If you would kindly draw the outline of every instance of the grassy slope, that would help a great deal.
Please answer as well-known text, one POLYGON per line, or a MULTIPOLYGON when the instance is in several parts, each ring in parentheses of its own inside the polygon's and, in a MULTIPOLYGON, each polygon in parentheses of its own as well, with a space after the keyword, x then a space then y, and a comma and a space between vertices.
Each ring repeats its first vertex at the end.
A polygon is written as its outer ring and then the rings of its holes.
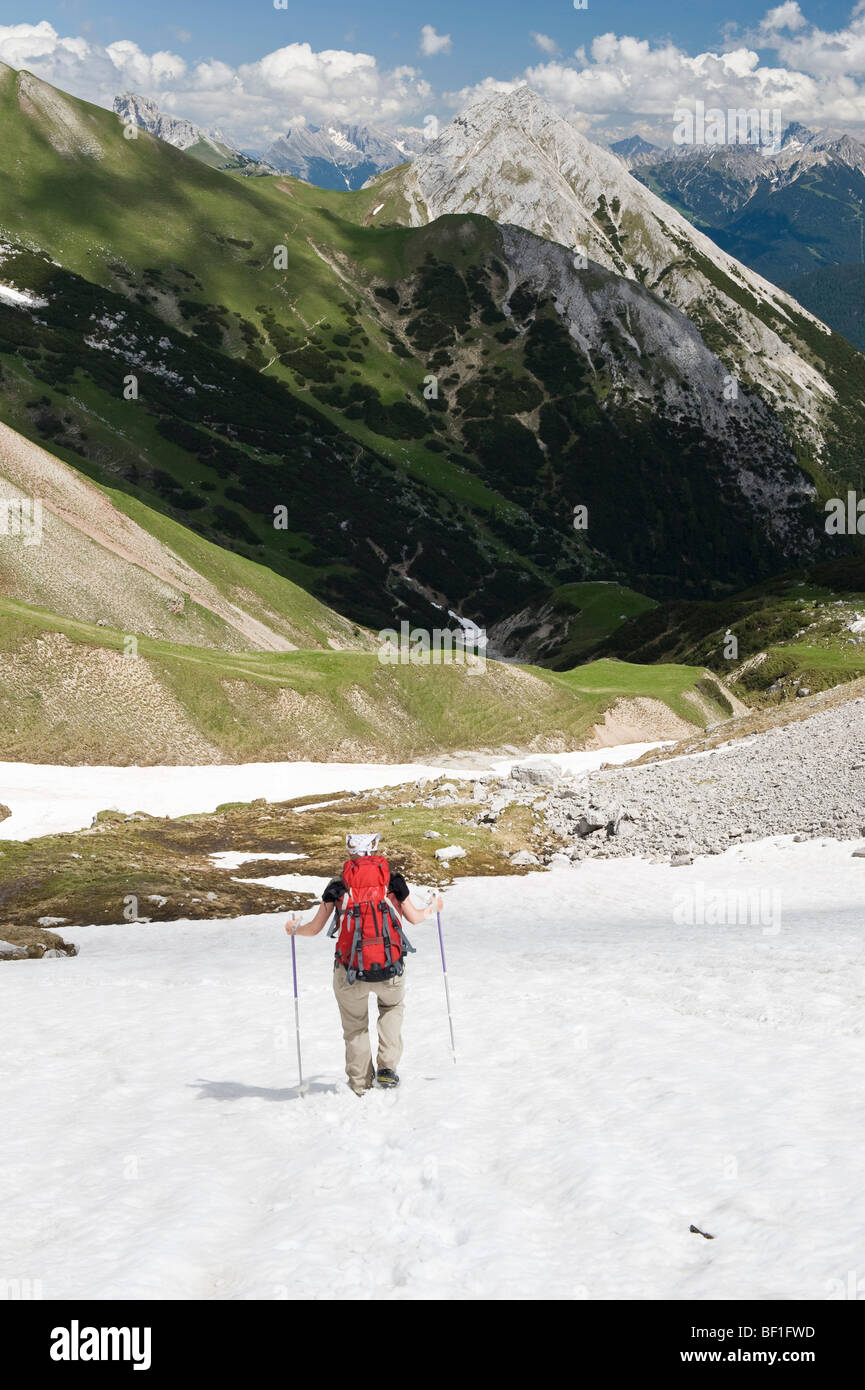
POLYGON ((747 702, 768 703, 793 696, 799 686, 818 692, 865 676, 865 634, 852 632, 849 625, 865 615, 865 563, 853 560, 816 565, 791 573, 717 603, 663 603, 611 636, 601 649, 629 660, 702 663, 731 683, 747 702), (724 654, 728 630, 737 640, 736 655, 728 659, 724 654))
POLYGON ((521 658, 542 664, 554 653, 553 668, 564 671, 588 658, 592 651, 616 632, 622 624, 655 607, 655 601, 623 585, 610 581, 588 581, 563 585, 551 593, 540 606, 529 606, 517 627, 511 627, 511 637, 519 643, 521 658))
POLYGON ((230 601, 241 604, 258 618, 272 626, 277 618, 276 628, 288 634, 296 645, 305 647, 314 644, 326 647, 331 639, 341 645, 367 647, 372 640, 369 634, 332 611, 302 588, 266 567, 213 543, 126 493, 105 487, 106 493, 116 507, 178 554, 183 560, 206 578, 230 601))
MULTIPOLYGON (((141 638, 134 675, 145 669, 171 713, 161 722, 178 725, 178 711, 210 751, 192 761, 249 761, 304 758, 401 761, 469 748, 564 748, 578 746, 608 707, 621 697, 646 696, 659 699, 692 724, 702 722, 694 706, 682 697, 704 676, 701 667, 641 667, 614 661, 591 663, 567 674, 492 662, 474 672, 460 663, 382 665, 375 654, 360 652, 223 653, 141 638)), ((7 655, 0 677, 0 734, 7 757, 31 761, 92 761, 123 763, 188 760, 189 754, 171 756, 171 734, 159 744, 157 757, 138 728, 138 694, 127 689, 130 672, 123 634, 0 599, 0 650, 7 655), (59 682, 53 662, 59 662, 78 688, 98 662, 101 721, 95 733, 83 697, 52 705, 59 682), (129 719, 123 722, 124 702, 128 703, 129 719)), ((151 722, 158 725, 163 712, 157 700, 151 722)))
MULTIPOLYGON (((298 647, 356 647, 369 650, 375 642, 371 634, 332 611, 297 585, 261 565, 213 543, 122 491, 104 486, 100 489, 113 506, 190 567, 194 574, 189 577, 193 592, 203 593, 210 584, 229 602, 298 647), (206 582, 197 585, 195 575, 206 582)), ((94 518, 73 474, 22 439, 17 464, 7 470, 0 458, 0 483, 5 473, 38 496, 48 479, 63 497, 67 478, 70 482, 69 500, 75 502, 76 511, 64 509, 62 522, 47 514, 46 526, 69 527, 65 542, 71 549, 79 539, 103 563, 115 590, 121 594, 147 573, 95 542, 73 529, 77 518, 90 523, 94 518)), ((150 635, 156 629, 172 640, 235 650, 246 645, 229 622, 190 599, 179 616, 169 612, 165 596, 151 604, 148 614, 150 635), (193 608, 197 637, 183 635, 193 608)), ((32 553, 8 540, 3 551, 4 566, 0 566, 0 593, 42 607, 32 565, 32 553)), ((70 568, 65 580, 68 592, 63 593, 64 573, 60 574, 59 597, 68 601, 50 605, 68 616, 97 620, 101 615, 100 581, 106 576, 95 574, 92 592, 76 566, 77 554, 69 554, 70 568)), ((131 621, 125 630, 134 634, 140 629, 131 621)), ((161 586, 168 592, 170 583, 161 586)))

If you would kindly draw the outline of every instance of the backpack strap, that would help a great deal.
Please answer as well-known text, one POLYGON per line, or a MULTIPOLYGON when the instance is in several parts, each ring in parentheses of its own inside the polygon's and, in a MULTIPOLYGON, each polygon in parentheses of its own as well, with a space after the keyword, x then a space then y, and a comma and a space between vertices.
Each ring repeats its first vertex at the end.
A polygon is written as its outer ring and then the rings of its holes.
MULTIPOLYGON (((388 910, 388 903, 383 899, 378 906, 379 911, 381 915, 381 936, 385 958, 385 963, 388 967, 392 965, 393 961, 393 956, 391 948, 390 933, 387 926, 388 910)), ((375 907, 371 902, 370 907, 375 923, 375 907)))
POLYGON ((362 946, 361 913, 360 905, 356 904, 348 910, 349 917, 354 919, 354 930, 348 959, 347 972, 347 984, 353 984, 357 978, 359 971, 362 972, 363 966, 362 946), (352 964, 357 956, 357 966, 352 964))
POLYGON ((403 954, 416 953, 416 949, 410 943, 403 930, 401 920, 399 916, 394 910, 389 902, 386 900, 382 903, 383 913, 383 918, 386 916, 390 918, 401 944, 403 954))
POLYGON ((334 910, 333 919, 331 925, 328 929, 327 934, 328 938, 333 938, 337 936, 340 928, 340 904, 343 894, 334 900, 334 910))

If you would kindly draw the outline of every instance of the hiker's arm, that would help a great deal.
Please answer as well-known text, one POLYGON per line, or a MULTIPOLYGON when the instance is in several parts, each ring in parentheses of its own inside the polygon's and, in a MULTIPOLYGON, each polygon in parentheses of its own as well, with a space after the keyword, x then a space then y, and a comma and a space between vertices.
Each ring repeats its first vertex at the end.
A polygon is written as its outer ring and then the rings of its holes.
POLYGON ((319 933, 324 927, 332 914, 334 907, 333 902, 321 902, 314 915, 310 921, 302 924, 297 916, 293 915, 288 919, 285 925, 286 932, 291 935, 313 936, 319 933))
POLYGON ((412 903, 410 898, 406 898, 399 906, 402 914, 410 924, 418 924, 428 920, 443 909, 443 898, 439 895, 422 908, 418 908, 412 903))

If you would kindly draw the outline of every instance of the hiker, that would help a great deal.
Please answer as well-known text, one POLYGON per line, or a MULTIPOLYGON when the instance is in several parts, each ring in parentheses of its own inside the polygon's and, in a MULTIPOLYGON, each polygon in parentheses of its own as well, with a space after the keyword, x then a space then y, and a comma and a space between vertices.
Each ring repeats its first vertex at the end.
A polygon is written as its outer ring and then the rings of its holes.
POLYGON ((286 933, 307 936, 317 935, 334 913, 328 936, 335 937, 334 992, 340 1013, 346 1050, 346 1072, 351 1090, 361 1096, 377 1081, 380 1086, 393 1087, 400 1083, 396 1068, 402 1052, 401 1026, 404 1012, 405 956, 414 950, 402 930, 402 916, 413 925, 427 920, 444 906, 440 895, 420 910, 413 905, 403 875, 391 873, 387 860, 376 852, 380 835, 356 834, 345 837, 349 855, 340 878, 333 879, 324 889, 321 904, 311 920, 303 925, 295 915, 286 921, 286 933), (378 1038, 377 1067, 373 1067, 369 1028, 369 995, 378 997, 378 1038))

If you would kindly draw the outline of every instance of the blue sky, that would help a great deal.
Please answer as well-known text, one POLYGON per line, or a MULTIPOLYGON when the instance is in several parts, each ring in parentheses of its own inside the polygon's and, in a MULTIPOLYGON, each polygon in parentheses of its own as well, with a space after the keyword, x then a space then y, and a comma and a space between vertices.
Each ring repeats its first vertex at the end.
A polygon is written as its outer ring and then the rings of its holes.
POLYGON ((610 136, 637 130, 657 138, 670 130, 676 104, 702 100, 708 105, 773 105, 788 119, 860 130, 865 126, 865 12, 838 0, 784 0, 776 7, 731 0, 721 10, 703 5, 665 5, 653 0, 588 0, 587 9, 576 10, 571 0, 434 0, 381 0, 363 7, 354 0, 330 0, 318 5, 289 0, 284 10, 269 0, 160 0, 112 5, 93 0, 18 4, 0 0, 0 58, 92 100, 108 105, 115 91, 136 89, 174 114, 221 127, 241 143, 258 144, 297 120, 358 119, 390 126, 420 124, 429 111, 445 117, 498 82, 527 81, 593 133, 610 136))
MULTIPOLYGON (((553 38, 564 54, 608 31, 656 41, 668 38, 691 53, 723 45, 727 27, 753 28, 770 7, 745 0, 727 0, 723 7, 701 4, 663 3, 659 0, 589 0, 586 10, 575 11, 570 0, 442 0, 420 4, 407 0, 378 0, 361 6, 356 0, 326 0, 317 6, 304 0, 289 0, 287 9, 277 11, 270 0, 148 0, 144 4, 95 4, 90 0, 67 0, 54 4, 16 4, 1 0, 0 24, 47 18, 60 33, 85 34, 106 44, 129 37, 147 51, 174 47, 193 60, 216 57, 233 64, 251 61, 287 43, 306 40, 315 50, 348 48, 372 53, 387 67, 419 61, 418 35, 423 25, 430 22, 439 34, 451 34, 452 50, 439 59, 451 87, 461 87, 491 74, 506 79, 536 59, 539 51, 530 38, 532 29, 553 38), (188 41, 178 41, 178 31, 191 36, 188 41)), ((804 5, 807 16, 824 30, 840 29, 853 7, 836 0, 804 5)))

